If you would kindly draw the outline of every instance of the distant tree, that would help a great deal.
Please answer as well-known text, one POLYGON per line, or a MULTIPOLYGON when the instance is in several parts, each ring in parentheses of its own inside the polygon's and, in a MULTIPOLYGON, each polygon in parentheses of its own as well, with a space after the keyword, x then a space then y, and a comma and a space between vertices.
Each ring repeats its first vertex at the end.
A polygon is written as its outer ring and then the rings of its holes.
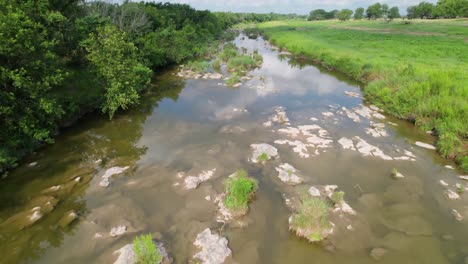
POLYGON ((328 12, 326 16, 326 19, 333 19, 337 18, 337 13, 338 15, 339 10, 333 10, 329 12, 328 12))
POLYGON ((412 19, 416 18, 416 6, 409 6, 407 9, 407 17, 408 19, 412 19))
POLYGON ((436 6, 433 11, 433 17, 449 18, 464 17, 468 17, 468 0, 439 0, 436 6))
POLYGON ((365 12, 364 8, 360 7, 359 8, 358 7, 354 13, 354 18, 355 20, 359 20, 363 18, 364 16, 364 12, 365 12))
POLYGON ((366 11, 366 17, 369 19, 374 19, 381 18, 383 14, 382 6, 380 3, 376 3, 376 4, 369 6, 366 11))
POLYGON ((433 4, 428 2, 420 2, 416 7, 415 12, 415 16, 418 18, 432 18, 433 16, 433 12, 434 8, 435 8, 433 4))
POLYGON ((344 9, 342 10, 337 13, 337 17, 340 21, 344 21, 348 20, 352 17, 353 11, 349 9, 344 9))
POLYGON ((315 9, 317 10, 312 10, 309 15, 308 19, 309 21, 318 20, 323 20, 327 19, 327 12, 325 10, 321 9, 315 9))
POLYGON ((387 18, 389 10, 389 8, 387 4, 383 4, 381 7, 382 15, 384 18, 387 18))
POLYGON ((392 20, 396 18, 400 18, 401 16, 399 12, 399 8, 397 7, 393 7, 389 9, 387 17, 390 20, 392 20))

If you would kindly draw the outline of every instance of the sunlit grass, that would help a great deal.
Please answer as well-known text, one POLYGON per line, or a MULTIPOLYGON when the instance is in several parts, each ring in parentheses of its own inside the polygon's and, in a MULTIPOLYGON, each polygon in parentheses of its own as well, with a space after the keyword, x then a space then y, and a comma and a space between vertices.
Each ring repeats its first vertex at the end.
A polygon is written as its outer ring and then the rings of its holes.
POLYGON ((312 58, 328 68, 334 69, 366 84, 364 91, 366 98, 395 116, 413 121, 424 130, 434 130, 438 135, 437 148, 444 157, 455 158, 464 170, 468 172, 468 74, 468 46, 465 39, 468 35, 468 20, 449 20, 425 22, 413 21, 408 24, 401 20, 390 22, 361 20, 345 22, 331 21, 310 22, 300 21, 279 21, 263 23, 259 26, 274 44, 286 48, 293 53, 312 58))

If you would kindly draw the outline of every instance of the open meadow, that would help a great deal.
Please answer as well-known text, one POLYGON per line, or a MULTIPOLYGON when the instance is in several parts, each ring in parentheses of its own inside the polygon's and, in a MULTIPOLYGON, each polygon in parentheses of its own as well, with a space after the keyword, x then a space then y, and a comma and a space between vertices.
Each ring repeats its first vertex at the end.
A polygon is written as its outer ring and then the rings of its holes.
POLYGON ((317 63, 345 74, 365 84, 364 92, 367 100, 371 101, 397 117, 414 121, 416 125, 427 131, 431 130, 438 137, 437 146, 439 151, 443 156, 456 159, 464 170, 468 172, 468 74, 468 19, 434 20, 399 20, 388 21, 379 20, 359 20, 342 22, 337 20, 319 21, 314 22, 294 20, 265 22, 258 25, 270 41, 280 47, 288 50, 296 55, 312 59, 317 63))

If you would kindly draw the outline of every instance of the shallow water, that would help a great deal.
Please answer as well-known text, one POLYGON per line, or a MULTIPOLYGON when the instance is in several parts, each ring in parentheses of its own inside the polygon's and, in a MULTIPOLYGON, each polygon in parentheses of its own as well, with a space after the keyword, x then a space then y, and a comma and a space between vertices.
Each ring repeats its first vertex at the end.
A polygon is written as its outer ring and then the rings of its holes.
MULTIPOLYGON (((0 183, 0 245, 1 263, 111 263, 118 257, 112 252, 131 242, 140 233, 153 233, 165 246, 175 263, 187 263, 198 250, 193 244, 197 234, 208 227, 226 237, 233 253, 226 263, 375 263, 369 255, 372 248, 384 248, 388 250, 379 263, 462 263, 468 254, 468 231, 466 221, 458 222, 450 212, 455 209, 468 219, 468 199, 466 193, 457 200, 447 200, 444 191, 449 188, 454 191, 456 183, 467 184, 458 179, 457 171, 443 167, 452 163, 437 156, 434 151, 414 146, 415 140, 433 144, 434 139, 405 122, 388 117, 384 120, 360 117, 361 123, 354 122, 340 111, 341 107, 352 109, 363 103, 362 99, 348 96, 345 91, 361 94, 359 85, 326 71, 280 54, 265 41, 238 37, 235 44, 250 50, 258 49, 264 60, 263 67, 250 73, 254 77, 235 90, 219 84, 222 80, 180 79, 172 70, 155 77, 154 85, 142 98, 141 104, 134 109, 117 115, 111 122, 104 117, 91 116, 61 134, 53 145, 41 149, 0 183), (311 185, 335 184, 346 193, 345 199, 358 214, 350 217, 354 230, 337 230, 332 238, 320 244, 311 244, 288 232, 288 218, 291 213, 285 204, 283 195, 291 197, 311 185), (215 195, 223 192, 223 181, 238 168, 243 168, 259 181, 259 189, 247 215, 238 223, 224 225, 216 221, 217 208, 213 201, 215 195), (320 149, 319 155, 303 159, 287 145, 274 144, 277 139, 295 140, 277 131, 288 126, 274 123, 270 128, 262 125, 274 115, 277 106, 284 107, 293 127, 316 124, 327 130, 333 142, 329 148, 320 149), (414 153, 416 161, 386 160, 343 148, 337 141, 341 138, 358 136, 392 157, 402 156, 405 149, 414 153), (55 209, 30 226, 21 229, 21 217, 10 222, 11 217, 32 208, 35 200, 44 196, 59 199, 55 209), (252 151, 249 146, 254 143, 268 143, 278 148, 280 158, 262 165, 248 162, 252 151), (299 170, 305 182, 294 187, 280 181, 274 168, 285 161, 299 170), (192 176, 215 168, 214 177, 192 190, 184 190, 184 180, 177 176, 180 171, 192 176), (130 167, 124 174, 111 176, 109 188, 100 187, 101 175, 112 166, 130 167), (371 121, 384 124, 388 137, 374 137, 365 133, 371 121), (65 228, 58 226, 58 221, 72 209, 80 218, 65 228), (119 237, 108 237, 111 227, 127 225, 127 233, 119 237), (44 194, 44 190, 56 185, 69 186, 58 193, 44 194), (406 178, 396 180, 391 177, 392 168, 397 168, 406 178), (259 84, 278 91, 258 89, 259 84), (445 180, 450 186, 441 186, 438 180, 445 180), (332 112, 334 116, 326 117, 322 112, 332 112), (95 238, 95 233, 101 233, 105 237, 95 238), (29 167, 29 162, 37 162, 37 166, 29 167), (81 181, 72 183, 79 176, 81 181)), ((310 155, 316 149, 309 148, 310 155)))

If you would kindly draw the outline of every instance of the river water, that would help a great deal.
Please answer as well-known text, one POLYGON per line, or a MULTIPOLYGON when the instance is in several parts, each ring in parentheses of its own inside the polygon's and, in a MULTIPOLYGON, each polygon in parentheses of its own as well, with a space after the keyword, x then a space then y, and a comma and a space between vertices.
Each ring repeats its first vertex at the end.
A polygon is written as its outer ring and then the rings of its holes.
POLYGON ((467 184, 458 179, 457 171, 444 166, 454 164, 437 156, 435 151, 416 146, 415 141, 433 143, 434 139, 406 122, 378 115, 375 110, 368 116, 358 114, 359 123, 352 120, 357 109, 370 110, 362 99, 359 85, 331 72, 289 58, 262 39, 253 40, 239 36, 234 43, 251 51, 257 48, 264 61, 262 66, 249 74, 253 77, 238 88, 228 88, 217 79, 181 79, 172 70, 156 76, 152 87, 143 96, 139 106, 119 114, 111 121, 102 116, 89 116, 57 137, 55 144, 45 147, 26 159, 25 163, 0 182, 0 263, 111 263, 118 258, 113 252, 132 241, 137 234, 149 233, 162 242, 175 263, 187 263, 198 250, 193 244, 198 233, 207 228, 227 238, 232 254, 225 263, 376 263, 369 253, 376 247, 386 251, 379 263, 465 263, 468 255, 468 230, 466 220, 456 221, 451 209, 457 210, 464 219, 468 217, 468 198, 466 194, 455 200, 447 199, 447 189, 456 191, 455 183, 467 184), (287 229, 290 213, 284 199, 312 186, 334 184, 344 191, 346 201, 358 214, 346 217, 351 223, 349 228, 336 230, 334 236, 322 243, 314 244, 298 238, 287 229), (240 167, 259 181, 259 188, 246 216, 234 224, 217 223, 217 208, 212 199, 223 190, 223 181, 240 167), (287 144, 278 144, 277 140, 304 141, 303 137, 280 132, 281 128, 319 125, 333 142, 322 148, 306 147, 307 157, 303 157, 287 144), (263 165, 249 162, 252 143, 268 143, 278 149, 280 157, 263 165), (282 163, 289 163, 299 171, 304 183, 294 186, 280 181, 275 167, 282 163), (216 169, 212 178, 200 184, 195 190, 185 190, 183 175, 197 175, 203 171, 216 169), (105 188, 99 185, 106 170, 114 166, 130 166, 124 173, 109 178, 110 184, 105 188), (37 205, 45 210, 46 205, 53 205, 32 225, 25 224, 37 205), (281 106, 290 120, 289 125, 271 121, 281 106), (358 142, 377 147, 381 151, 367 156, 359 150, 358 142), (72 212, 79 217, 69 225, 60 226, 61 219, 72 212), (123 235, 111 237, 109 231, 120 224, 127 228, 123 235), (344 138, 351 140, 355 146, 346 150, 338 141, 344 138), (385 128, 374 136, 368 131, 373 123, 385 128), (402 173, 404 178, 394 179, 391 175, 393 167, 402 173), (449 186, 440 185, 440 180, 445 181, 449 186))

